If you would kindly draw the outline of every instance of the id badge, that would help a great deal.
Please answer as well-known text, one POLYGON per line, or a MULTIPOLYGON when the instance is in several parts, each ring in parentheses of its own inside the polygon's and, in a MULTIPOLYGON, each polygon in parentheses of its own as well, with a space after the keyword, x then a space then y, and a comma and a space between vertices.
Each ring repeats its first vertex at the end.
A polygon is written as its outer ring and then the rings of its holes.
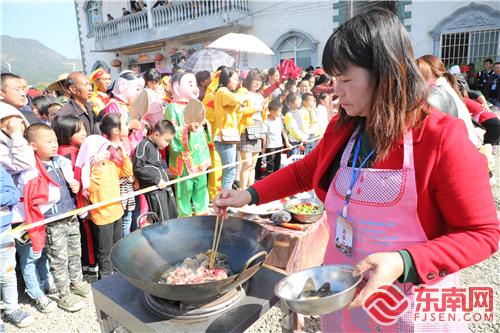
POLYGON ((336 226, 335 245, 338 250, 349 257, 353 257, 353 239, 354 241, 353 232, 353 223, 346 218, 340 215, 337 215, 336 222, 336 226))

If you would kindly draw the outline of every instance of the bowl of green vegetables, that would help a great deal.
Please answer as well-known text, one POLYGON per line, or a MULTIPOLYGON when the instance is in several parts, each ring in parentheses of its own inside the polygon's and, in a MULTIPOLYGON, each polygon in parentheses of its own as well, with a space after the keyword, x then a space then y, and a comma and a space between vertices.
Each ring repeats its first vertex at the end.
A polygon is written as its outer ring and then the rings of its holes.
POLYGON ((294 220, 303 223, 315 223, 323 216, 324 212, 324 207, 320 201, 316 199, 310 198, 304 198, 302 199, 294 199, 287 202, 284 206, 285 210, 289 212, 294 220))

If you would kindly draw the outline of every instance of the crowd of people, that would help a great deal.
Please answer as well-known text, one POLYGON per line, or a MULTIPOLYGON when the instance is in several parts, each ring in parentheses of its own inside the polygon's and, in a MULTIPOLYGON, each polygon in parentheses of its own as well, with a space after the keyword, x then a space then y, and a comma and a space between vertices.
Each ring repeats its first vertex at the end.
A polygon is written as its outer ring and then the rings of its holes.
MULTIPOLYGON (((72 313, 83 308, 90 289, 82 276, 93 275, 101 279, 113 273, 110 255, 113 243, 151 220, 137 220, 141 213, 152 211, 162 220, 208 214, 209 204, 221 189, 248 189, 256 181, 276 172, 287 160, 300 158, 312 152, 340 107, 335 92, 337 81, 321 68, 309 67, 294 79, 274 68, 264 71, 256 69, 241 70, 221 66, 214 74, 207 71, 195 73, 176 68, 171 76, 163 76, 154 68, 141 74, 128 70, 122 71, 113 82, 105 69, 98 69, 88 76, 80 72, 73 72, 51 85, 54 91, 34 98, 27 96, 27 81, 12 73, 1 73, 0 134, 1 213, 0 218, 0 279, 6 320, 20 327, 28 326, 34 319, 19 308, 17 290, 16 251, 26 292, 41 313, 51 312, 58 307, 72 313), (67 213, 68 217, 13 235, 11 229, 67 213), (188 107, 193 99, 203 106, 202 117, 194 120, 187 117, 188 107), (75 214, 74 210, 120 197, 124 200, 75 214), (129 195, 136 190, 153 187, 147 194, 134 197, 129 195), (169 179, 186 177, 174 187, 169 186, 169 179), (217 170, 206 175, 202 173, 210 168, 217 170), (58 295, 57 301, 47 295, 58 295)), ((500 121, 490 108, 498 105, 498 79, 500 75, 500 63, 495 63, 495 72, 490 72, 486 65, 477 82, 482 82, 483 93, 470 84, 471 70, 453 75, 436 56, 426 55, 418 59, 419 70, 428 84, 428 104, 465 122, 471 142, 480 150, 485 144, 499 145, 500 121)))
POLYGON ((32 98, 27 93, 27 82, 20 76, 10 73, 1 73, 0 137, 2 212, 1 227, 2 291, 6 320, 20 327, 28 326, 34 319, 20 309, 17 301, 16 252, 26 292, 40 312, 47 313, 59 307, 70 312, 78 311, 86 305, 82 298, 90 294, 89 285, 83 280, 84 275, 101 279, 113 273, 110 255, 112 246, 121 238, 150 220, 137 220, 140 214, 149 211, 155 212, 160 220, 197 215, 208 214, 210 201, 221 188, 245 188, 281 167, 283 146, 290 148, 290 155, 303 155, 312 149, 336 110, 333 94, 335 82, 320 69, 309 68, 299 81, 282 76, 274 67, 265 73, 256 69, 241 71, 222 67, 215 73, 204 72, 192 73, 177 68, 172 76, 163 77, 155 68, 140 75, 130 70, 122 71, 113 82, 105 70, 99 69, 87 76, 78 71, 60 77, 45 94, 32 98), (191 99, 197 99, 206 111, 206 121, 190 122, 183 118, 186 106, 191 99), (148 193, 76 214, 75 209, 120 197, 154 186, 148 193), (14 235, 10 230, 24 224, 30 224, 63 214, 68 217, 14 235), (223 165, 230 167, 200 177, 196 174, 223 165), (189 177, 172 188, 167 182, 174 177, 189 177), (317 83, 323 85, 327 89, 314 89, 317 83), (265 152, 274 153, 264 158, 258 157, 265 152))

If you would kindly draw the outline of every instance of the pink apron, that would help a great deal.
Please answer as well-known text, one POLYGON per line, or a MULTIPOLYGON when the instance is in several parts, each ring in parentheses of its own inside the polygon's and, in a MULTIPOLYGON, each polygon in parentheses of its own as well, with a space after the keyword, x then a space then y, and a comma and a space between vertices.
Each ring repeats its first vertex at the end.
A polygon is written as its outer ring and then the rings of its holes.
MULTIPOLYGON (((415 176, 412 131, 406 131, 404 138, 404 164, 402 169, 396 170, 362 168, 352 190, 347 217, 353 224, 353 256, 349 257, 335 247, 336 217, 342 212, 346 193, 351 181, 351 167, 347 166, 359 129, 355 129, 342 156, 340 167, 334 178, 325 199, 328 221, 331 227, 330 238, 325 256, 324 264, 346 264, 355 265, 367 255, 377 252, 399 251, 412 244, 424 242, 428 240, 419 220, 417 212, 417 194, 415 176)), ((383 326, 374 321, 362 307, 351 310, 342 310, 321 317, 321 325, 323 333, 338 332, 460 332, 467 331, 467 325, 451 322, 438 322, 413 322, 414 305, 412 301, 410 307, 394 325, 383 326)), ((432 287, 446 287, 458 285, 459 278, 457 273, 448 276, 432 287)), ((412 283, 400 284, 396 280, 395 284, 413 301, 412 283)))

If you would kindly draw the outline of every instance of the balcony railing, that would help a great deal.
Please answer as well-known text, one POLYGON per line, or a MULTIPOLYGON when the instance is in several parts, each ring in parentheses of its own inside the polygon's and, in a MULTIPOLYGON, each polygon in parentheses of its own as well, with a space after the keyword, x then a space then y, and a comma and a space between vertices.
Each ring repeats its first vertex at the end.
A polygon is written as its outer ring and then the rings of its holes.
POLYGON ((132 33, 141 31, 149 29, 148 20, 148 16, 146 11, 142 11, 140 12, 125 16, 119 19, 115 19, 95 26, 95 37, 97 41, 103 40, 108 38, 119 37, 127 35, 132 33))
POLYGON ((118 39, 142 32, 152 29, 165 28, 182 23, 197 21, 223 14, 250 14, 250 0, 199 0, 189 1, 179 0, 169 4, 151 9, 151 22, 149 22, 148 11, 143 11, 96 25, 94 30, 95 34, 96 42, 101 42, 118 39))

